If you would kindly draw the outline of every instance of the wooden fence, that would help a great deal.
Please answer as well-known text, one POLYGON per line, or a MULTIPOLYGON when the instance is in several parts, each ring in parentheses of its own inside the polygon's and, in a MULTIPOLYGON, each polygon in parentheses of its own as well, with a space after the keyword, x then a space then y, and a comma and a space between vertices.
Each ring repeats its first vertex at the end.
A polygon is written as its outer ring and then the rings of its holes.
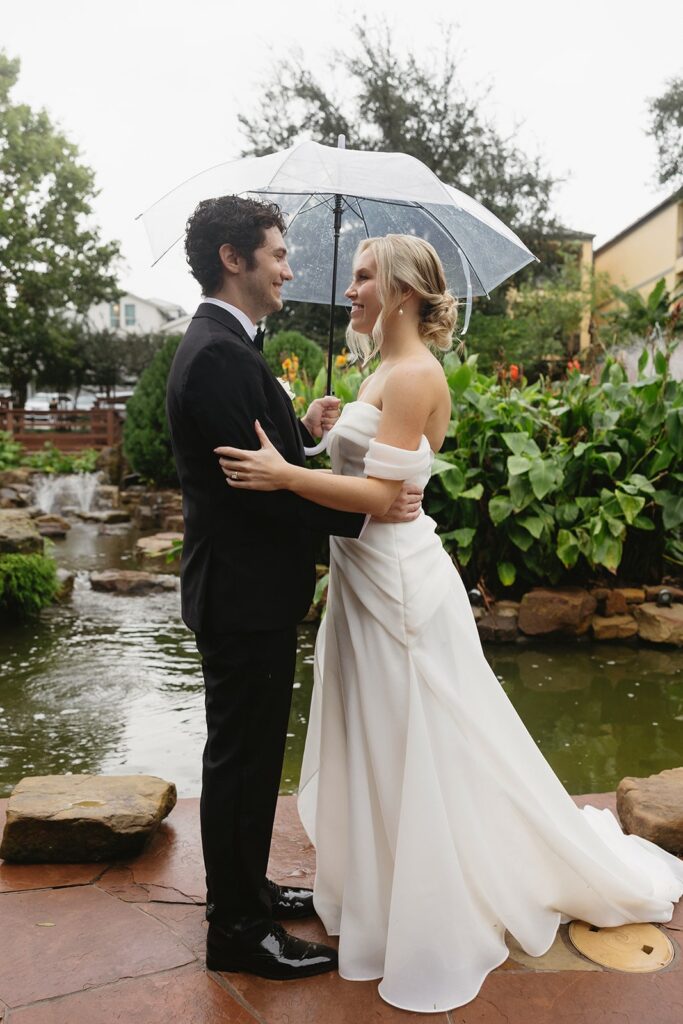
POLYGON ((117 444, 121 438, 123 417, 119 410, 109 407, 102 408, 94 407, 89 410, 61 410, 37 411, 4 407, 0 406, 0 431, 6 431, 12 434, 14 440, 21 443, 27 451, 40 450, 46 442, 50 442, 61 451, 72 452, 87 448, 99 449, 117 444))

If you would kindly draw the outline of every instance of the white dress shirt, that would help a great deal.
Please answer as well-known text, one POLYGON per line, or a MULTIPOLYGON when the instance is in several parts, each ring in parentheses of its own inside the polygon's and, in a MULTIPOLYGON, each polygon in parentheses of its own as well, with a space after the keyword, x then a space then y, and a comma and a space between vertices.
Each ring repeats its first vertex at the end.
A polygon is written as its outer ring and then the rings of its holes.
POLYGON ((206 297, 201 300, 207 303, 214 304, 226 310, 236 318, 244 328, 252 341, 253 341, 257 331, 257 327, 252 322, 244 312, 231 304, 219 299, 206 297))

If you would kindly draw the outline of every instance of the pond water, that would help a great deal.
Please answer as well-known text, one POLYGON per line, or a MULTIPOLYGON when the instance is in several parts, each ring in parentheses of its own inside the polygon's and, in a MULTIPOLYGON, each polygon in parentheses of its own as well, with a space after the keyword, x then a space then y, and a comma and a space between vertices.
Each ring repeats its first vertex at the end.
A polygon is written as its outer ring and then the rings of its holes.
MULTIPOLYGON (((5 796, 24 775, 55 773, 153 773, 175 782, 182 796, 199 795, 204 734, 203 683, 193 636, 181 622, 177 592, 143 597, 124 597, 91 591, 88 570, 133 566, 134 531, 126 527, 103 527, 75 521, 65 541, 55 541, 55 558, 78 573, 72 601, 45 611, 39 621, 13 627, 0 623, 0 796, 5 796)), ((613 790, 624 775, 644 775, 683 764, 683 652, 623 645, 569 644, 491 647, 486 652, 502 686, 563 783, 573 793, 613 790)), ((314 628, 300 630, 299 655, 281 791, 290 793, 297 787, 312 683, 314 628)))

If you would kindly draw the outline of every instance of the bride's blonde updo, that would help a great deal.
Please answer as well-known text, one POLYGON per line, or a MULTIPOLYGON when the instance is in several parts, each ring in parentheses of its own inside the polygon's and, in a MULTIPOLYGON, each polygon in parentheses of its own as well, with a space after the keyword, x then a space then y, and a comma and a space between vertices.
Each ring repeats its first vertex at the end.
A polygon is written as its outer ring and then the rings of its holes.
POLYGON ((457 319, 457 300, 448 290, 441 260, 432 245, 423 239, 410 235, 390 234, 363 240, 356 251, 356 258, 371 247, 377 264, 377 291, 382 309, 370 336, 358 333, 349 325, 346 336, 348 348, 362 363, 366 363, 382 346, 384 324, 388 316, 401 306, 401 293, 406 287, 411 288, 421 301, 418 331, 425 344, 442 352, 448 351, 452 346, 452 338, 457 319))

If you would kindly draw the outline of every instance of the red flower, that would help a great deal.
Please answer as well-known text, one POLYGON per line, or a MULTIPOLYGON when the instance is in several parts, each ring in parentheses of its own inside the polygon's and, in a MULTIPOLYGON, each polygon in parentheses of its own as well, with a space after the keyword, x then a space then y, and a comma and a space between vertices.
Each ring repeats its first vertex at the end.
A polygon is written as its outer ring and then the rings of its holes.
POLYGON ((520 370, 518 365, 514 364, 510 364, 509 372, 510 380, 514 382, 518 381, 520 377, 520 370))

